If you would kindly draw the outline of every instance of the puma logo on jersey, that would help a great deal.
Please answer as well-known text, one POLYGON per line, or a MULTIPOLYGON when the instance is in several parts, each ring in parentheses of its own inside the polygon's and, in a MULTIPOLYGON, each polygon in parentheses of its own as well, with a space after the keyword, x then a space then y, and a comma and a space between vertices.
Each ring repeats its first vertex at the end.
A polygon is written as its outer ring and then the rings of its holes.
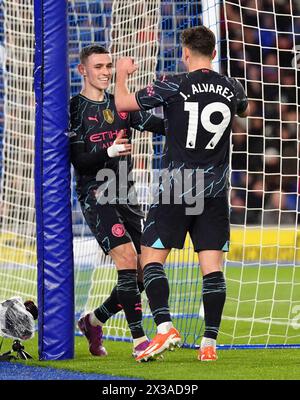
POLYGON ((88 119, 90 121, 96 121, 98 124, 99 121, 97 117, 98 116, 93 117, 89 116, 88 119))

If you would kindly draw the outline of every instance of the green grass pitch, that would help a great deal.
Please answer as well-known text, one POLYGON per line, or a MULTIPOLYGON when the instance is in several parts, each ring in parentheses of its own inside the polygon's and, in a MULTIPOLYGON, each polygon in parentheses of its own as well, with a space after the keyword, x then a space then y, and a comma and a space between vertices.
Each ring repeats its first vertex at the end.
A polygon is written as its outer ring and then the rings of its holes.
MULTIPOLYGON (((45 362, 38 361, 37 338, 25 342, 26 348, 36 359, 24 362, 29 365, 49 366, 91 373, 98 373, 152 380, 159 379, 178 380, 245 379, 300 379, 300 349, 262 349, 240 350, 218 350, 219 360, 214 363, 202 363, 196 360, 196 350, 182 349, 165 354, 164 360, 148 363, 138 363, 131 357, 132 343, 105 341, 105 345, 109 353, 108 357, 100 359, 89 354, 86 339, 82 337, 75 337, 75 356, 74 360, 45 362)), ((265 266, 260 268, 256 265, 242 268, 230 267, 226 269, 227 285, 227 299, 218 344, 273 344, 277 343, 300 344, 300 287, 300 268, 288 266, 265 266), (272 324, 267 323, 272 316, 272 324), (297 324, 292 325, 293 318, 297 324)), ((183 298, 178 307, 180 312, 193 314, 199 309, 201 288, 196 269, 170 269, 169 278, 177 283, 172 286, 171 299, 179 295, 183 298)), ((175 318, 174 323, 181 333, 185 332, 184 336, 188 343, 200 343, 203 326, 201 318, 175 318)), ((153 324, 150 319, 145 319, 145 325, 153 337, 153 324)), ((1 352, 7 351, 11 345, 11 341, 5 338, 1 352)), ((12 274, 17 274, 17 270, 10 270, 12 274)))
MULTIPOLYGON (((109 353, 107 357, 101 358, 90 356, 86 340, 82 337, 76 337, 75 356, 74 360, 60 361, 37 361, 37 338, 26 342, 26 349, 34 356, 35 360, 19 361, 27 365, 46 366, 90 373, 110 374, 116 376, 133 377, 148 380, 253 380, 300 380, 300 349, 252 350, 218 350, 219 358, 217 362, 209 363, 204 363, 197 360, 195 350, 179 349, 173 352, 165 353, 164 360, 146 363, 137 363, 131 355, 132 345, 128 343, 106 341, 105 345, 109 353)), ((8 350, 11 342, 6 339, 2 350, 8 350)))

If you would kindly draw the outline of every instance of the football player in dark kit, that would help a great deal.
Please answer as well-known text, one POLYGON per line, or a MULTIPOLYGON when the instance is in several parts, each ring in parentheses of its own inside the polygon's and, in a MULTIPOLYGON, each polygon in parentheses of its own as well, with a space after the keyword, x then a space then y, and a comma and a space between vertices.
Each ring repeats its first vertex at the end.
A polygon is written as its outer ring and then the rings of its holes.
POLYGON ((88 339, 90 352, 96 356, 105 356, 107 353, 102 340, 103 333, 102 326, 111 316, 123 309, 132 335, 134 348, 133 355, 137 356, 148 346, 149 342, 142 328, 141 292, 143 288, 142 277, 138 283, 137 278, 138 255, 140 251, 141 223, 143 214, 139 206, 132 201, 120 198, 119 184, 125 186, 132 195, 133 183, 126 178, 126 182, 119 182, 120 167, 125 165, 128 175, 132 169, 131 155, 131 127, 141 131, 145 130, 157 133, 164 133, 164 127, 163 120, 144 111, 140 112, 117 112, 114 101, 114 96, 106 91, 110 83, 112 75, 112 61, 110 53, 103 46, 92 45, 82 49, 78 69, 84 80, 84 86, 81 93, 72 98, 70 105, 71 127, 70 132, 71 160, 75 170, 76 178, 76 189, 84 217, 91 230, 103 251, 111 256, 116 266, 118 274, 118 280, 108 299, 97 309, 81 318, 78 323, 80 329, 88 339), (114 179, 104 175, 98 175, 102 171, 108 171, 113 173, 114 179), (104 196, 113 187, 117 190, 109 199, 104 196))
POLYGON ((196 177, 190 189, 194 189, 198 170, 202 171, 204 189, 197 194, 203 198, 204 209, 196 215, 188 215, 186 203, 163 204, 160 199, 152 204, 145 224, 141 242, 142 248, 141 260, 144 274, 144 284, 149 303, 157 328, 157 333, 146 350, 138 357, 137 361, 150 359, 181 342, 180 333, 173 327, 168 303, 169 291, 168 281, 163 266, 171 248, 182 248, 187 232, 189 232, 198 258, 203 278, 202 292, 205 317, 205 329, 197 359, 204 361, 213 361, 217 359, 216 342, 226 296, 226 285, 222 270, 223 262, 223 252, 228 251, 229 237, 228 174, 231 129, 234 116, 246 117, 249 113, 248 101, 242 86, 236 79, 230 78, 213 71, 212 61, 215 56, 215 36, 211 30, 203 26, 185 29, 182 34, 182 58, 188 72, 171 76, 166 76, 134 94, 129 92, 126 85, 126 78, 138 68, 129 57, 118 60, 116 68, 117 79, 115 93, 116 106, 118 111, 146 110, 163 105, 167 124, 164 166, 174 176, 182 174, 186 170, 196 177))

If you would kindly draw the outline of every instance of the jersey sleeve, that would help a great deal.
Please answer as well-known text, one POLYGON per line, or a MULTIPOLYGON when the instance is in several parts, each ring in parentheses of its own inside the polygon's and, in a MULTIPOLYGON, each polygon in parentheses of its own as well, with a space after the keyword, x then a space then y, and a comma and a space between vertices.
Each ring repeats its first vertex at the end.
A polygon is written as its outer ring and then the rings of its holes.
POLYGON ((248 103, 248 99, 246 95, 245 91, 242 85, 237 79, 233 78, 231 78, 231 82, 235 90, 235 93, 237 101, 237 114, 241 114, 242 113, 247 109, 248 103))
POLYGON ((69 132, 69 137, 72 138, 72 142, 81 140, 80 141, 84 142, 83 137, 84 132, 83 131, 83 126, 82 115, 79 109, 76 101, 72 99, 70 105, 70 111, 69 132))
POLYGON ((172 76, 164 76, 160 79, 156 80, 151 84, 135 93, 136 100, 138 104, 142 110, 146 110, 150 109, 171 103, 178 95, 182 78, 180 75, 174 75, 172 76))
POLYGON ((98 151, 94 153, 90 153, 86 152, 85 147, 85 143, 76 140, 75 136, 70 138, 71 146, 71 151, 70 149, 71 157, 71 161, 74 167, 79 173, 84 175, 88 175, 96 168, 100 169, 104 167, 104 165, 110 158, 107 153, 107 149, 103 149, 98 151))
POLYGON ((135 112, 131 112, 130 115, 130 125, 131 127, 140 131, 144 131, 144 130, 165 135, 165 131, 164 120, 152 114, 145 111, 137 111, 135 112))
POLYGON ((82 122, 82 118, 81 113, 77 112, 76 108, 72 107, 72 103, 71 102, 70 111, 70 124, 69 129, 70 151, 71 161, 74 167, 80 174, 87 175, 96 168, 102 168, 106 162, 110 159, 106 149, 101 150, 94 153, 90 153, 86 152, 84 126, 82 122))

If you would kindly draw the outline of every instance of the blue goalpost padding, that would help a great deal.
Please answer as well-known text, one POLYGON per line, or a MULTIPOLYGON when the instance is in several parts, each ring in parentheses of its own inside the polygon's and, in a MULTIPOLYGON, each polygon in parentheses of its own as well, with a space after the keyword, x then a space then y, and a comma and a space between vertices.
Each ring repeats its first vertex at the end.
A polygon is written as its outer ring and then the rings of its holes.
POLYGON ((73 358, 74 354, 74 277, 72 238, 72 225, 70 201, 70 172, 68 126, 68 104, 69 98, 68 61, 67 4, 66 0, 34 0, 35 36, 35 58, 34 83, 36 99, 35 178, 35 190, 37 234, 38 280, 38 296, 39 318, 38 325, 39 347, 39 359, 44 360, 53 360, 73 358))

